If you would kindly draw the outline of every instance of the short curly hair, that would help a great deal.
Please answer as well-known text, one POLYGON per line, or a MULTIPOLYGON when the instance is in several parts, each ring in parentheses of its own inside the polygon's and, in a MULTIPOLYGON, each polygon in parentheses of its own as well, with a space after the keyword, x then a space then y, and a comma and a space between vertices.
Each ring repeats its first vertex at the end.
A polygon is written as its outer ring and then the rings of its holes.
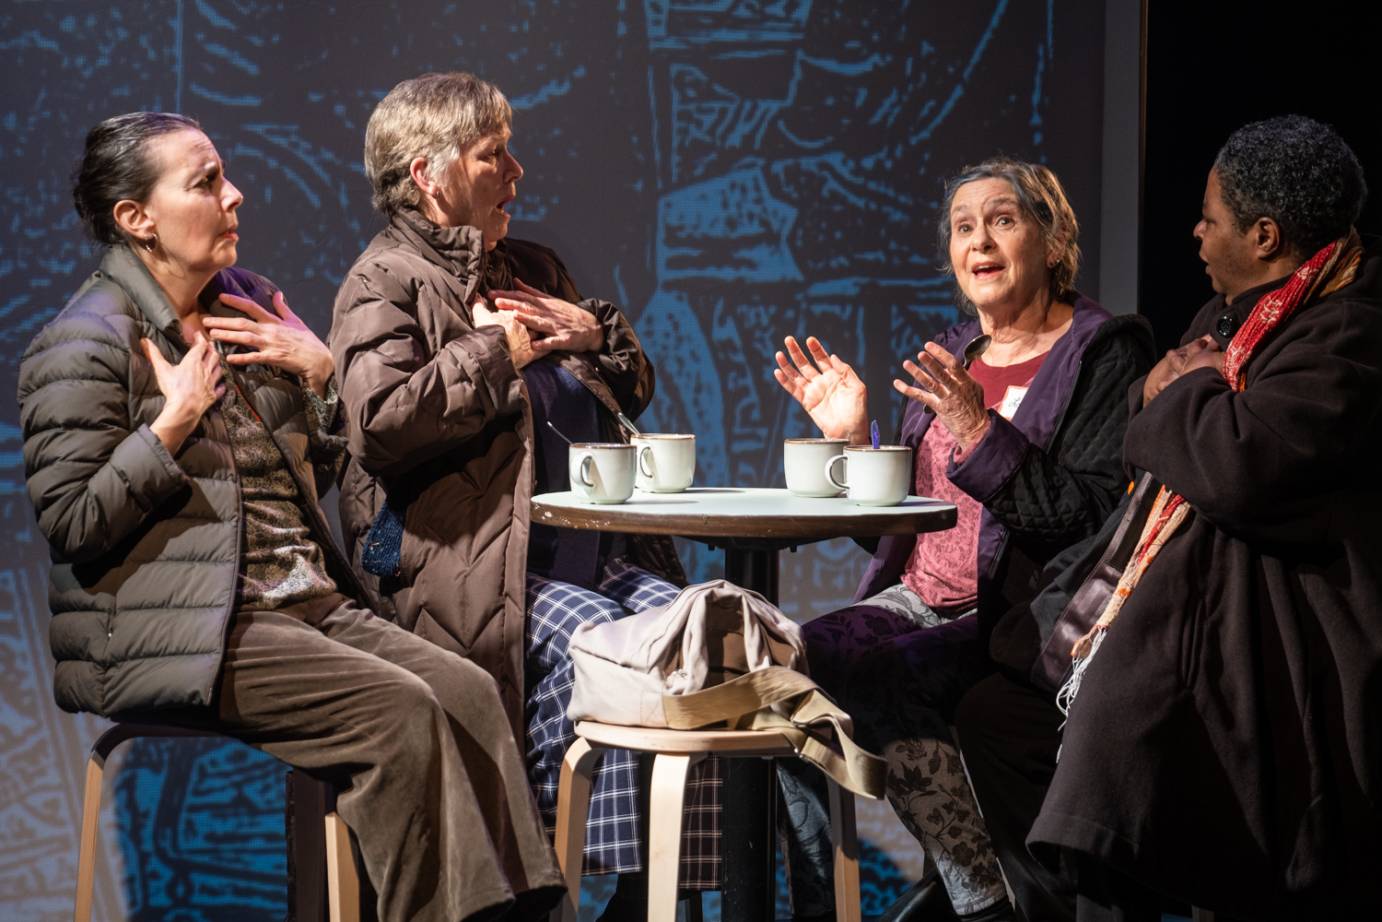
POLYGON ((1331 241, 1345 235, 1358 218, 1368 193, 1362 167, 1352 150, 1331 126, 1300 115, 1287 115, 1245 125, 1231 135, 1218 153, 1214 166, 1224 202, 1242 233, 1261 216, 1272 219, 1280 228, 1285 245, 1306 259, 1331 241))
MULTIPOLYGON (((949 248, 952 233, 950 214, 954 199, 960 188, 972 182, 988 179, 1002 179, 1010 185, 1024 214, 1038 225, 1043 242, 1057 259, 1050 273, 1049 288, 1051 295, 1059 301, 1072 299, 1081 256, 1078 243, 1079 225, 1064 189, 1054 172, 1042 165, 998 155, 975 166, 966 166, 946 183, 943 203, 938 216, 938 241, 940 260, 950 275, 955 269, 950 263, 949 248)), ((956 290, 961 308, 972 314, 977 311, 963 292, 956 290)))
POLYGON ((410 165, 417 156, 428 159, 430 175, 435 179, 471 144, 512 124, 512 109, 498 87, 467 72, 428 73, 399 83, 378 103, 367 124, 363 165, 373 188, 372 204, 387 216, 419 204, 419 192, 410 174, 410 165))

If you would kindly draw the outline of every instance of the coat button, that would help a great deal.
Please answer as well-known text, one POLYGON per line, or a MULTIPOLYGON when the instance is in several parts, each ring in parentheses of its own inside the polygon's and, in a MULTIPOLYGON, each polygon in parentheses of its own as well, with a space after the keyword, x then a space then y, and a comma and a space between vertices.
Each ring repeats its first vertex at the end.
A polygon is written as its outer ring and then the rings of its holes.
POLYGON ((1231 312, 1225 312, 1217 318, 1215 330, 1221 339, 1230 339, 1234 334, 1238 327, 1238 320, 1235 314, 1231 312))

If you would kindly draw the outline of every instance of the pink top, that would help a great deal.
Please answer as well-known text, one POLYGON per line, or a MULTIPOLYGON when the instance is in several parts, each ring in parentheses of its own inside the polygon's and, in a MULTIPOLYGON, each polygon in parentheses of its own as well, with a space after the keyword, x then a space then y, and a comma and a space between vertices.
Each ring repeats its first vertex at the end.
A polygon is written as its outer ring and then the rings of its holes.
MULTIPOLYGON (((977 543, 983 505, 951 483, 946 470, 958 447, 949 430, 940 421, 933 421, 917 450, 915 466, 915 494, 939 499, 954 504, 957 510, 957 523, 951 530, 918 535, 902 577, 903 582, 934 610, 944 614, 954 614, 973 609, 977 602, 977 543)), ((983 388, 985 405, 1007 419, 1012 418, 1047 355, 1043 353, 1031 359, 1010 366, 991 366, 978 359, 971 365, 970 374, 983 388)))

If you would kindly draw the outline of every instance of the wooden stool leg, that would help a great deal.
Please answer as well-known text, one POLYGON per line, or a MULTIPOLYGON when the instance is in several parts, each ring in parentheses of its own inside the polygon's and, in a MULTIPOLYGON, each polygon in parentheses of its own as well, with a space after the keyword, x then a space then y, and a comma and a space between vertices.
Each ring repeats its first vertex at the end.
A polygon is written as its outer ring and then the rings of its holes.
POLYGON ((853 794, 830 780, 829 785, 830 809, 830 831, 834 854, 834 885, 836 897, 836 922, 860 922, 861 916, 860 879, 858 861, 858 847, 853 794))
POLYGON ((82 821, 80 835, 74 922, 89 922, 93 903, 94 877, 99 821, 103 789, 104 755, 93 750, 87 763, 85 775, 82 821))
POLYGON ((689 769, 700 754, 664 754, 655 755, 650 793, 650 823, 648 859, 647 863, 649 884, 648 922, 676 922, 679 872, 679 855, 682 827, 684 792, 689 769))
POLYGON ((569 748, 563 761, 559 784, 555 841, 555 850, 567 889, 567 898, 552 913, 552 922, 575 922, 579 911, 582 863, 594 768, 603 750, 593 748, 586 739, 578 737, 569 748))
POLYGON ((1215 913, 1211 911, 1198 908, 1199 907, 1192 907, 1192 914, 1193 922, 1215 922, 1215 913))
POLYGON ((325 815, 329 917, 332 922, 360 922, 360 886, 351 845, 349 827, 334 811, 325 815))

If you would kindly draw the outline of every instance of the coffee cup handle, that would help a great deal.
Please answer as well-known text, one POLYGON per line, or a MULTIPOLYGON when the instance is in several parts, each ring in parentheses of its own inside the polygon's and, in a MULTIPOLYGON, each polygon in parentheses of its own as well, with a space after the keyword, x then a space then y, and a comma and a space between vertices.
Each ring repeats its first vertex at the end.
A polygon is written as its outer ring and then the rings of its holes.
POLYGON ((578 468, 578 477, 581 483, 588 488, 594 489, 596 485, 590 475, 590 469, 594 462, 593 455, 587 454, 581 457, 578 468))
POLYGON ((638 449, 638 466, 641 473, 646 477, 653 478, 655 475, 651 468, 652 450, 650 446, 644 445, 638 449))
POLYGON ((846 455, 840 454, 832 457, 826 462, 824 472, 827 479, 832 485, 841 490, 848 490, 848 484, 836 479, 834 472, 837 463, 846 461, 846 455))

